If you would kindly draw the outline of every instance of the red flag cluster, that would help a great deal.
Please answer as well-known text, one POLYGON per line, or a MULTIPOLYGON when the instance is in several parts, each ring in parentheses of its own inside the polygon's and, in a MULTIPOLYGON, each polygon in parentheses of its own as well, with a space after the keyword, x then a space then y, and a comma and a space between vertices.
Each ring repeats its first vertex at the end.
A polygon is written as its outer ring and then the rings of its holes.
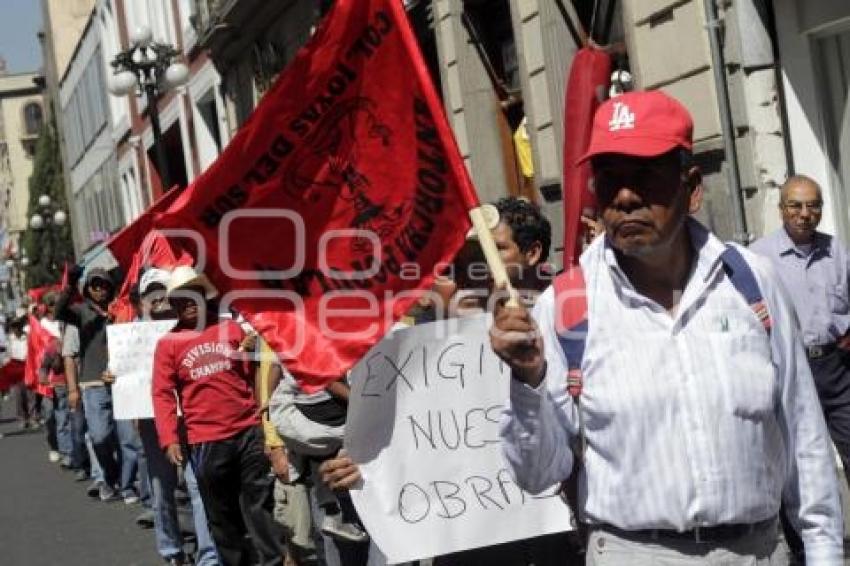
POLYGON ((48 350, 51 346, 55 347, 58 339, 43 326, 37 317, 29 314, 28 319, 29 331, 27 337, 27 356, 24 373, 24 384, 29 388, 44 396, 52 397, 52 388, 47 384, 40 382, 38 373, 48 350))
POLYGON ((452 261, 469 227, 467 210, 477 204, 472 185, 400 2, 396 0, 338 1, 308 44, 283 73, 218 160, 171 203, 162 202, 107 244, 131 279, 137 277, 139 265, 172 266, 182 260, 173 246, 187 247, 185 234, 177 245, 173 230, 190 232, 191 254, 221 292, 223 306, 237 310, 254 326, 307 388, 318 388, 344 374, 414 302, 418 291, 431 285, 436 264, 452 261), (128 254, 152 230, 164 231, 169 237, 144 247, 130 260, 128 254))

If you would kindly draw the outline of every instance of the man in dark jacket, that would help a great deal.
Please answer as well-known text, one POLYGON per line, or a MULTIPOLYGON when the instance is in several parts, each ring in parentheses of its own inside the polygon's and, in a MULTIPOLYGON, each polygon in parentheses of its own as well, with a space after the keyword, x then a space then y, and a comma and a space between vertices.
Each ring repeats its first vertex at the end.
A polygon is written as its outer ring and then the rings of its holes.
POLYGON ((111 501, 118 498, 115 488, 120 489, 120 495, 127 504, 139 501, 134 486, 136 471, 138 445, 131 421, 117 421, 113 419, 111 389, 100 379, 107 368, 108 359, 106 327, 111 321, 107 308, 114 296, 114 285, 108 273, 103 268, 91 268, 87 274, 83 288, 84 301, 71 305, 73 290, 81 270, 77 268, 69 274, 69 286, 63 289, 56 306, 56 319, 77 327, 80 341, 80 366, 77 386, 69 389, 81 392, 86 423, 97 459, 103 471, 103 483, 100 487, 100 498, 104 501, 111 501))

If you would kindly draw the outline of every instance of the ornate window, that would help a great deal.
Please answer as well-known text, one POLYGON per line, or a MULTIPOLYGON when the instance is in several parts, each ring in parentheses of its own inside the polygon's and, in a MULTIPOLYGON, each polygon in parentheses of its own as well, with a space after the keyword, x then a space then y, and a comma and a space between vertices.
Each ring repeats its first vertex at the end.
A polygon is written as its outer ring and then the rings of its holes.
POLYGON ((24 120, 24 128, 26 136, 37 136, 42 128, 43 122, 43 112, 41 104, 34 102, 30 102, 25 105, 23 110, 24 120))

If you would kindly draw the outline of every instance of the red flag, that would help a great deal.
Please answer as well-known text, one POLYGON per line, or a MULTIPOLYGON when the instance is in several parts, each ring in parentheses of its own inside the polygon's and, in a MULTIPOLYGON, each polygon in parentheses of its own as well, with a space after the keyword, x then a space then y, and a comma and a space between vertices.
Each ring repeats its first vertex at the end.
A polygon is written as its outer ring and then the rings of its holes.
POLYGON ((141 272, 145 269, 152 267, 171 269, 178 265, 191 265, 193 261, 191 256, 175 247, 156 229, 147 234, 141 244, 133 255, 121 288, 109 308, 115 322, 129 322, 135 319, 135 312, 129 297, 130 291, 138 282, 141 272))
POLYGON ((32 288, 27 290, 27 294, 29 298, 31 303, 37 304, 40 303, 45 294, 52 291, 58 291, 61 289, 56 285, 47 285, 40 287, 32 288))
POLYGON ((595 47, 582 47, 573 59, 566 88, 564 112, 563 184, 564 204, 564 266, 576 264, 581 251, 581 240, 580 235, 583 231, 580 216, 584 214, 596 215, 596 201, 590 186, 590 163, 577 164, 578 159, 586 152, 589 143, 593 116, 600 103, 606 99, 611 71, 610 55, 595 47))
POLYGON ((147 209, 144 213, 131 223, 123 228, 109 239, 106 244, 120 266, 126 273, 136 253, 140 248, 140 244, 152 229, 155 216, 164 211, 172 204, 180 192, 176 187, 165 193, 147 209))
POLYGON ((40 386, 38 375, 38 371, 41 365, 47 347, 55 337, 46 329, 41 324, 35 316, 29 315, 28 320, 29 330, 27 338, 27 357, 25 367, 24 382, 27 387, 43 394, 50 393, 40 386))
POLYGON ((245 315, 307 389, 322 387, 348 370, 410 306, 420 290, 432 285, 434 265, 452 260, 469 228, 468 209, 476 205, 474 191, 400 0, 339 0, 315 34, 273 86, 220 158, 175 201, 174 205, 155 222, 158 227, 189 227, 201 235, 206 248, 199 260, 214 283, 224 294, 222 302, 245 315))

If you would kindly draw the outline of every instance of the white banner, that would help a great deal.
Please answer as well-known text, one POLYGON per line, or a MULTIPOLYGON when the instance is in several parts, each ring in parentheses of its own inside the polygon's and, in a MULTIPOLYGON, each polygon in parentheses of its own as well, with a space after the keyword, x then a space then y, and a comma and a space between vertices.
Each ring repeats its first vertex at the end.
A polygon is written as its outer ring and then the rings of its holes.
POLYGON ((346 446, 352 458, 359 464, 364 480, 362 488, 351 490, 355 505, 370 535, 392 564, 573 529, 569 509, 556 494, 556 487, 536 497, 522 491, 513 481, 500 452, 499 425, 502 409, 509 396, 510 371, 491 350, 488 333, 491 317, 482 315, 470 318, 449 320, 396 331, 377 344, 352 371, 346 446))
POLYGON ((107 330, 109 369, 117 378, 112 388, 114 418, 120 420, 153 418, 152 387, 152 377, 154 353, 158 339, 165 334, 177 323, 176 320, 150 321, 108 325, 107 330))

